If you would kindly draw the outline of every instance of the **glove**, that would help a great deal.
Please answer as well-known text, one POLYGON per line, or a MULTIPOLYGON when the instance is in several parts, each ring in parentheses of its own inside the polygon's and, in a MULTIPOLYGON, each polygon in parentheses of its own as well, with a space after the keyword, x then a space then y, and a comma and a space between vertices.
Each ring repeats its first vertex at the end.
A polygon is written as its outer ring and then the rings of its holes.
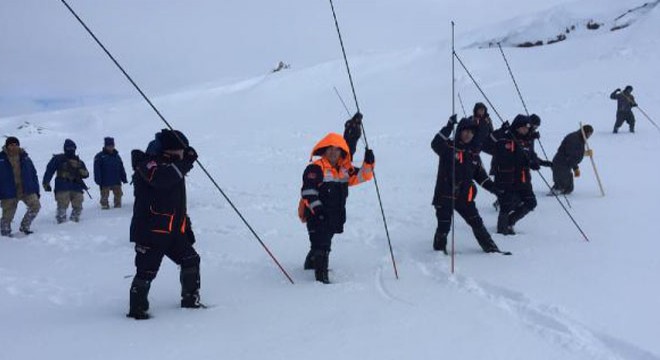
POLYGON ((579 178, 581 174, 580 170, 579 168, 575 168, 574 170, 573 168, 574 176, 575 178, 579 178))
POLYGON ((458 120, 457 121, 457 116, 458 115, 454 114, 449 118, 448 125, 449 123, 452 127, 457 124, 458 120))
POLYGON ((532 133, 531 136, 532 139, 540 139, 541 137, 540 132, 535 131, 535 132, 532 133))
POLYGON ((541 160, 539 164, 540 166, 547 167, 552 167, 553 163, 551 161, 545 160, 541 160))
POLYGON ((363 114, 359 113, 361 112, 356 112, 352 118, 351 117, 351 121, 359 125, 360 124, 361 124, 363 118, 363 114))
POLYGON ((593 155, 593 150, 591 149, 589 149, 585 151, 585 156, 592 157, 593 155))
POLYGON ((510 128, 510 124, 509 121, 505 121, 502 125, 501 129, 506 131, 507 130, 510 128))
POLYGON ((43 189, 44 187, 45 192, 51 192, 52 190, 52 189, 50 185, 51 184, 43 184, 43 189))
POLYGON ((366 149, 365 152, 364 157, 364 161, 366 164, 373 165, 375 162, 375 157, 373 151, 370 149, 366 149))
POLYGON ((535 171, 541 170, 540 169, 540 163, 537 161, 531 161, 530 164, 530 168, 535 171))
POLYGON ((615 93, 620 92, 621 92, 621 89, 619 88, 618 87, 615 91, 615 93))
POLYGON ((183 161, 193 164, 198 158, 198 154, 197 154, 195 149, 191 147, 189 147, 185 150, 184 155, 183 161))
POLYGON ((313 211, 313 218, 319 221, 324 221, 326 216, 324 208, 321 204, 320 206, 315 207, 313 211))

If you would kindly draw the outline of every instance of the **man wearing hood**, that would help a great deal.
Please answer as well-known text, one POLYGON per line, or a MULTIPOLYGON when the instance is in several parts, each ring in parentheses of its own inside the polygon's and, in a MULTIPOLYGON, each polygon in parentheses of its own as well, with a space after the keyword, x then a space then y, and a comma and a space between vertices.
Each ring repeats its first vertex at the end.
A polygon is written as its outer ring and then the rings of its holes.
POLYGON ((522 115, 517 115, 510 127, 507 121, 500 129, 492 133, 489 140, 492 144, 493 152, 492 172, 495 177, 495 182, 505 193, 498 198, 500 205, 497 228, 497 232, 504 235, 515 235, 514 225, 525 216, 536 208, 537 204, 531 181, 531 170, 539 170, 541 163, 533 147, 533 139, 530 135, 532 128, 529 117, 522 115))
POLYGON ((488 113, 487 108, 484 103, 478 102, 480 103, 476 103, 473 109, 473 115, 469 118, 477 127, 475 131, 472 147, 478 151, 481 151, 484 143, 493 131, 493 126, 492 121, 488 113))
POLYGON ((433 201, 433 206, 435 207, 438 224, 433 243, 434 250, 443 252, 447 255, 447 236, 451 227, 453 209, 459 214, 472 229, 474 235, 483 251, 487 253, 501 253, 486 228, 475 204, 477 190, 474 181, 493 194, 500 195, 501 191, 491 180, 483 167, 478 150, 474 147, 475 135, 480 126, 472 119, 462 119, 458 125, 455 136, 455 140, 449 139, 458 119, 453 115, 448 122, 433 139, 431 146, 434 151, 439 157, 439 165, 433 201))
POLYGON ((115 148, 115 142, 113 137, 106 137, 104 140, 104 148, 94 157, 94 173, 95 183, 100 187, 101 197, 100 202, 102 209, 110 209, 109 196, 111 191, 114 196, 114 207, 119 209, 122 205, 122 198, 123 194, 122 187, 122 183, 127 183, 127 177, 123 162, 118 152, 115 148))
POLYGON ((27 206, 27 210, 21 222, 19 231, 27 235, 32 234, 31 225, 40 210, 40 204, 39 183, 36 170, 32 161, 25 150, 21 148, 19 140, 15 137, 8 137, 0 154, 0 205, 2 209, 2 216, 0 222, 0 235, 10 237, 12 233, 11 224, 15 216, 19 202, 23 202, 27 206))
POLYGON ((305 270, 315 269, 315 280, 329 285, 328 269, 329 257, 333 235, 343 233, 346 216, 346 200, 348 196, 349 186, 357 185, 372 179, 375 165, 375 158, 372 150, 366 148, 363 165, 359 168, 352 165, 352 157, 356 150, 357 142, 361 136, 361 128, 362 114, 356 113, 345 125, 344 135, 330 133, 319 142, 314 148, 311 155, 310 163, 305 170, 302 177, 303 183, 301 190, 301 198, 298 211, 300 220, 307 225, 311 248, 307 255, 304 265, 305 270))
POLYGON ((200 302, 200 258, 193 246, 195 238, 187 211, 187 200, 185 176, 192 170, 197 157, 195 150, 189 146, 187 138, 180 131, 164 129, 159 134, 157 152, 147 154, 139 150, 132 150, 132 164, 135 171, 132 177, 135 197, 130 232, 131 242, 135 243, 135 259, 136 273, 130 288, 129 309, 127 317, 141 320, 150 318, 148 297, 151 283, 158 273, 162 260, 166 256, 180 267, 181 301, 179 305, 183 308, 199 308, 203 306, 200 302))
POLYGON ((616 121, 614 126, 613 133, 618 133, 618 129, 622 126, 624 122, 628 123, 630 133, 635 133, 635 118, 631 108, 638 106, 635 101, 633 94, 632 96, 633 86, 627 85, 622 93, 620 88, 611 93, 610 99, 617 101, 617 106, 616 121))
POLYGON ((57 210, 56 219, 59 224, 66 222, 69 203, 72 207, 72 211, 70 216, 70 220, 78 223, 83 209, 84 191, 88 189, 83 180, 89 177, 89 173, 84 162, 76 155, 77 146, 72 140, 66 139, 63 147, 64 153, 54 155, 48 164, 43 179, 43 186, 45 191, 49 192, 53 191, 50 185, 51 178, 56 174, 54 191, 57 204, 57 210))

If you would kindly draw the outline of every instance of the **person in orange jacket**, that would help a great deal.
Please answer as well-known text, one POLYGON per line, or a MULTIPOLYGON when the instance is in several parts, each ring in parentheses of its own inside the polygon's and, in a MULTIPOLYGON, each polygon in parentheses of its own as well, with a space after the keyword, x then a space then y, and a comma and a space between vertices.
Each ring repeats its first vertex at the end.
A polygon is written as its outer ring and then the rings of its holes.
POLYGON ((306 270, 315 269, 315 280, 329 285, 328 270, 329 254, 331 250, 332 239, 334 235, 343 233, 343 228, 346 221, 346 200, 349 186, 354 186, 372 179, 375 162, 373 151, 369 149, 365 149, 364 162, 361 168, 353 166, 352 157, 356 150, 357 142, 361 136, 361 128, 362 114, 356 113, 351 119, 346 122, 344 134, 330 133, 317 143, 312 152, 309 164, 303 174, 303 182, 299 207, 299 216, 302 222, 306 223, 311 244, 311 248, 307 255, 304 266, 306 270))

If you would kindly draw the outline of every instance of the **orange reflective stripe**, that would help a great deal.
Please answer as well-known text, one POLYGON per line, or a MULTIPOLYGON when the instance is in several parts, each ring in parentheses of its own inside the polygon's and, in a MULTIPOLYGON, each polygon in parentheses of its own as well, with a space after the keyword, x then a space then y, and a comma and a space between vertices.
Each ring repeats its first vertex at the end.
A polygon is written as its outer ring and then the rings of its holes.
POLYGON ((474 190, 473 186, 470 186, 468 193, 468 197, 467 201, 470 202, 472 202, 474 197, 474 190))
POLYGON ((522 171, 521 169, 521 174, 522 172, 521 177, 522 183, 526 183, 526 173, 524 169, 522 171))
POLYGON ((161 216, 165 216, 169 217, 169 221, 167 230, 158 230, 154 229, 150 230, 153 232, 162 233, 171 233, 173 228, 174 216, 175 218, 174 214, 161 213, 155 212, 151 206, 150 210, 152 214, 161 216))
POLYGON ((461 151, 459 152, 458 153, 458 159, 460 164, 464 163, 463 162, 463 152, 461 151))
POLYGON ((181 234, 185 234, 187 223, 187 217, 184 217, 182 224, 180 228, 180 230, 181 234))
POLYGON ((510 143, 511 145, 511 152, 514 152, 515 150, 515 141, 512 140, 510 143))

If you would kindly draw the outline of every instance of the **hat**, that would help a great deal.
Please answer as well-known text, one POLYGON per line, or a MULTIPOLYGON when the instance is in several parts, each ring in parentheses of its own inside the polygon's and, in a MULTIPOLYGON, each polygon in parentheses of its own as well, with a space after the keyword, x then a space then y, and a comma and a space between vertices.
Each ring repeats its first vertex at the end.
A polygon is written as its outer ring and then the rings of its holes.
POLYGON ((9 137, 7 137, 5 144, 6 147, 13 144, 17 146, 20 146, 20 142, 19 142, 18 138, 11 136, 9 137))
POLYGON ((629 85, 625 87, 624 92, 628 92, 628 93, 633 91, 633 87, 630 85, 629 85))
POLYGON ((531 116, 530 114, 529 121, 532 126, 534 126, 539 127, 541 124, 541 118, 536 114, 532 114, 531 116))
POLYGON ((160 139, 161 147, 162 151, 173 150, 181 150, 186 149, 189 145, 188 141, 184 134, 179 131, 175 130, 171 130, 163 129, 160 134, 160 139))
POLYGON ((115 146, 115 143, 114 138, 110 137, 105 137, 104 139, 104 143, 105 147, 108 147, 115 146))
POLYGON ((526 115, 518 114, 514 119, 511 125, 512 130, 516 130, 519 128, 525 127, 529 127, 530 123, 530 121, 529 117, 525 116, 526 115))
POLYGON ((457 134, 463 131, 464 130, 470 130, 474 131, 478 128, 478 124, 473 119, 469 118, 465 118, 461 119, 456 130, 457 134))
POLYGON ((64 144, 63 148, 65 152, 70 151, 75 151, 77 148, 75 142, 70 139, 66 139, 64 143, 64 144))
POLYGON ((584 131, 584 133, 588 133, 593 134, 594 130, 594 128, 590 125, 587 124, 582 127, 582 131, 584 131))
POLYGON ((482 109, 486 112, 487 112, 487 108, 484 103, 479 102, 477 103, 476 103, 473 109, 473 114, 476 115, 478 110, 481 109, 482 109))

